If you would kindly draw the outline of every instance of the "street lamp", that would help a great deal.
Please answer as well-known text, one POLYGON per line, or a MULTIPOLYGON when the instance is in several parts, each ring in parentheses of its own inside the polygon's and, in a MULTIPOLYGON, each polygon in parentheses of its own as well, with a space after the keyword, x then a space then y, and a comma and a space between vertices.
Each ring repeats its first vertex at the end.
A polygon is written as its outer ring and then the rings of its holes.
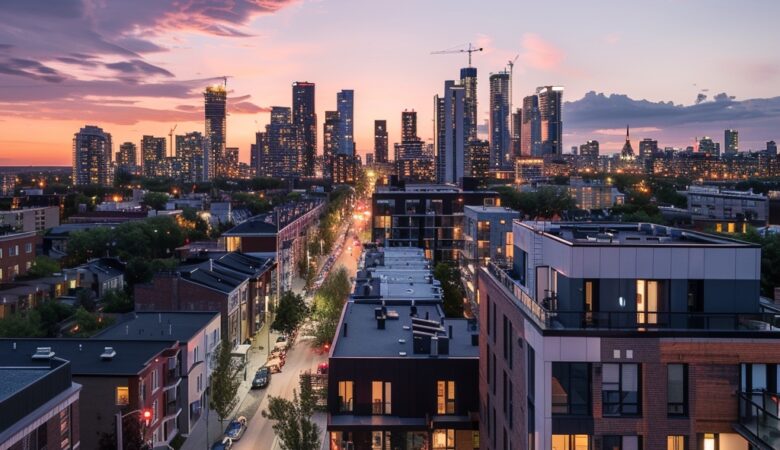
POLYGON ((116 426, 117 446, 117 450, 123 450, 123 443, 122 422, 124 418, 136 413, 140 413, 144 421, 144 425, 148 427, 153 417, 152 409, 139 409, 127 413, 123 415, 121 412, 117 412, 115 416, 116 418, 116 426))

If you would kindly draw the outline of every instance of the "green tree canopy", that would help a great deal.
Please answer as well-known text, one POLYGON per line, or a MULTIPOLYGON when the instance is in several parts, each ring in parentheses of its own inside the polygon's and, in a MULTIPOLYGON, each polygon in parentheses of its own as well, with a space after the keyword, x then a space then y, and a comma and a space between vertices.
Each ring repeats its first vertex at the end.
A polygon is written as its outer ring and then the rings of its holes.
POLYGON ((214 369, 211 376, 211 395, 209 399, 210 408, 216 411, 221 422, 228 418, 238 402, 237 393, 239 387, 241 383, 241 378, 239 374, 243 369, 244 363, 233 358, 231 345, 223 339, 214 355, 214 369))
POLYGON ((302 376, 299 383, 300 394, 296 389, 293 393, 293 399, 289 400, 283 397, 269 396, 268 409, 261 412, 263 417, 274 421, 273 428, 280 441, 280 445, 283 450, 316 450, 320 448, 319 436, 320 432, 319 426, 312 420, 316 399, 311 384, 302 376))

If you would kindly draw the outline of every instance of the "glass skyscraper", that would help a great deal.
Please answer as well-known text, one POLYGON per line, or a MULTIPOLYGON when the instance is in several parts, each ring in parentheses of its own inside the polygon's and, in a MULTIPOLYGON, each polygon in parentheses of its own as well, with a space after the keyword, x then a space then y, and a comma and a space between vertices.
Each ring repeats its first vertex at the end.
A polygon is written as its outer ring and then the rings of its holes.
POLYGON ((337 153, 353 156, 355 152, 354 145, 354 133, 353 129, 354 125, 354 90, 343 90, 337 93, 337 108, 339 116, 338 135, 339 147, 338 145, 337 153))
POLYGON ((317 120, 315 106, 315 84, 308 82, 295 82, 292 86, 292 122, 301 129, 303 140, 302 166, 303 176, 309 177, 313 177, 315 173, 315 163, 317 144, 317 120))
POLYGON ((226 136, 226 91, 224 85, 214 85, 206 88, 204 92, 205 110, 205 123, 206 153, 204 159, 204 170, 206 181, 216 176, 224 176, 227 171, 225 158, 226 136))
POLYGON ((489 131, 490 153, 490 169, 512 169, 514 161, 512 156, 510 126, 509 96, 510 74, 505 71, 495 73, 490 75, 490 127, 489 131))

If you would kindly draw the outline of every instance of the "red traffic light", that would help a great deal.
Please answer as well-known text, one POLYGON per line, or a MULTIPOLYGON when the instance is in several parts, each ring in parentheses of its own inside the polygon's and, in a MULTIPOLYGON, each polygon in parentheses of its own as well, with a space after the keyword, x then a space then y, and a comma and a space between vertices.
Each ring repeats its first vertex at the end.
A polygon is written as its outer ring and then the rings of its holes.
POLYGON ((147 419, 151 419, 152 415, 152 414, 151 410, 147 409, 143 411, 143 418, 149 420, 147 419))

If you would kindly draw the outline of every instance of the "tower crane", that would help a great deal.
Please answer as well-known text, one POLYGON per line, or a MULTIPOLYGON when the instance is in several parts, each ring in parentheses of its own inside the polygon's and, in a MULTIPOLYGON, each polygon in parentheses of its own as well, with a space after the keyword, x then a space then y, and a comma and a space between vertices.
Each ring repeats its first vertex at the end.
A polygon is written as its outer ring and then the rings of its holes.
POLYGON ((461 49, 456 48, 438 51, 431 52, 431 54, 447 54, 464 53, 468 53, 468 58, 469 68, 472 64, 472 53, 476 52, 480 52, 484 50, 482 47, 475 47, 470 43, 468 43, 468 47, 464 49, 465 48, 459 48, 461 49))
POLYGON ((174 156, 173 149, 173 134, 178 125, 179 124, 176 124, 170 129, 169 134, 169 141, 170 139, 169 148, 170 148, 169 152, 169 156, 173 157, 174 156))

